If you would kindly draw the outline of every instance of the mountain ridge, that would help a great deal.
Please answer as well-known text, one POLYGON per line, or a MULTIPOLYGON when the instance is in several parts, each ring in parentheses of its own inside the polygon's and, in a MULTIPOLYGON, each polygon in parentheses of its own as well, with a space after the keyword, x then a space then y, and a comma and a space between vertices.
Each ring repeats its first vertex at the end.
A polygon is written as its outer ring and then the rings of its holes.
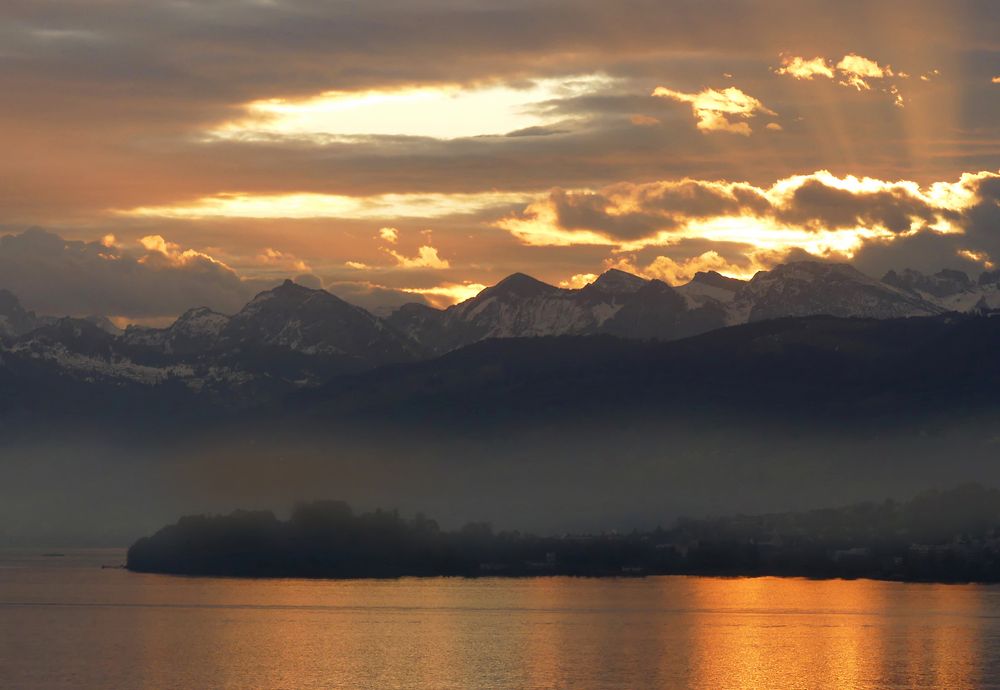
POLYGON ((689 283, 677 287, 612 269, 579 289, 558 288, 523 274, 514 274, 470 299, 443 310, 416 304, 405 305, 384 319, 326 292, 287 282, 256 295, 237 314, 225 315, 204 307, 191 308, 164 329, 130 326, 122 334, 97 319, 38 317, 22 307, 15 296, 0 291, 0 369, 27 382, 33 377, 85 385, 157 387, 168 383, 192 395, 235 406, 255 405, 298 389, 320 386, 336 377, 432 358, 487 340, 563 336, 612 336, 629 340, 675 341, 743 323, 821 315, 886 319, 943 315, 950 300, 967 305, 965 311, 990 311, 993 301, 1000 305, 1000 284, 951 275, 926 279, 912 270, 877 281, 844 264, 797 262, 757 273, 749 282, 710 272, 697 273, 689 283), (953 284, 957 293, 937 288, 953 284), (935 288, 934 296, 927 290, 928 280, 935 288))

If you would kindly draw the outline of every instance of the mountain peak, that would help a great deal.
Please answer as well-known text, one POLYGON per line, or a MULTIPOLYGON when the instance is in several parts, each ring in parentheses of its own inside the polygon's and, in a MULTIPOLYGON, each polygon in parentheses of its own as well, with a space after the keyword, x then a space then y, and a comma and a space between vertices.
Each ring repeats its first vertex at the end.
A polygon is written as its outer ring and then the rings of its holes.
POLYGON ((316 290, 299 284, 290 279, 286 279, 278 286, 272 289, 273 292, 294 294, 305 294, 309 293, 320 292, 320 290, 316 290))
POLYGON ((893 270, 888 271, 882 278, 882 282, 904 291, 916 294, 923 294, 939 298, 943 298, 970 290, 974 286, 968 275, 962 271, 950 269, 943 269, 932 275, 927 275, 919 271, 911 269, 905 269, 900 272, 893 270))
POLYGON ((508 295, 521 298, 530 297, 558 292, 559 288, 555 287, 523 273, 518 272, 508 276, 493 286, 482 291, 479 296, 493 296, 508 295))
POLYGON ((0 314, 7 314, 15 310, 21 310, 22 308, 18 298, 11 292, 5 289, 0 289, 0 314))
POLYGON ((34 313, 24 308, 17 297, 8 290, 0 289, 0 335, 6 335, 10 336, 23 334, 41 325, 39 320, 34 313))
POLYGON ((747 285, 766 283, 771 283, 775 281, 792 281, 806 283, 814 283, 845 282, 881 286, 885 287, 883 283, 863 273, 850 264, 841 262, 816 261, 812 260, 802 260, 789 262, 775 266, 769 271, 758 271, 747 285))
POLYGON ((603 273, 589 286, 606 292, 625 293, 629 293, 636 292, 649 282, 640 277, 618 269, 609 269, 603 273))
POLYGON ((255 311, 264 307, 264 305, 275 301, 286 307, 295 304, 301 304, 313 296, 320 295, 331 300, 340 301, 340 299, 322 289, 313 289, 298 284, 291 280, 286 279, 279 285, 271 289, 259 293, 244 307, 243 311, 255 311))
POLYGON ((715 270, 697 272, 690 281, 692 283, 698 283, 709 286, 723 289, 731 291, 735 291, 744 285, 746 281, 722 275, 715 270))
POLYGON ((739 318, 754 321, 791 316, 804 316, 821 314, 835 317, 894 318, 939 314, 941 309, 913 294, 867 276, 849 264, 817 261, 798 261, 779 265, 768 271, 760 271, 738 292, 736 300, 739 318))

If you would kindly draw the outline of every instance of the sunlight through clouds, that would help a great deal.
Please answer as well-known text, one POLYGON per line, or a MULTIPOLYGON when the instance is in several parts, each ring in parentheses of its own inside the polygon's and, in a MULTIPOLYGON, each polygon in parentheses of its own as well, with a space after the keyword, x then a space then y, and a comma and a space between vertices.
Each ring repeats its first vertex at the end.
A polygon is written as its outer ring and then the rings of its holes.
POLYGON ((294 219, 327 218, 376 219, 404 217, 429 218, 475 213, 490 208, 527 203, 536 195, 511 192, 484 192, 467 194, 387 194, 362 197, 309 193, 277 195, 260 195, 236 193, 219 194, 176 205, 142 207, 116 210, 118 214, 124 216, 187 219, 210 218, 285 218, 294 219))
POLYGON ((524 212, 501 219, 497 225, 528 246, 560 246, 585 245, 610 247, 614 252, 634 252, 650 247, 675 245, 683 239, 744 245, 759 251, 781 252, 796 248, 818 256, 835 255, 849 259, 867 242, 878 240, 890 241, 925 230, 938 234, 961 233, 961 215, 980 202, 978 190, 983 181, 1000 177, 990 172, 962 175, 957 182, 938 182, 925 186, 909 180, 891 181, 848 175, 839 177, 823 170, 807 175, 795 175, 777 181, 767 188, 741 182, 694 180, 667 181, 637 184, 622 183, 598 191, 570 192, 555 190, 547 198, 530 204, 524 212))
POLYGON ((519 130, 553 124, 558 119, 545 114, 539 104, 556 99, 597 93, 614 85, 614 79, 598 74, 534 80, 525 89, 507 85, 470 85, 415 86, 396 90, 329 91, 310 98, 298 100, 276 98, 254 101, 245 105, 246 116, 222 125, 209 133, 213 138, 242 140, 279 136, 304 137, 399 135, 445 139, 489 135, 500 135, 519 130))
POLYGON ((420 295, 427 299, 434 307, 443 308, 467 300, 482 292, 488 286, 478 283, 448 283, 428 288, 400 288, 401 292, 420 295))

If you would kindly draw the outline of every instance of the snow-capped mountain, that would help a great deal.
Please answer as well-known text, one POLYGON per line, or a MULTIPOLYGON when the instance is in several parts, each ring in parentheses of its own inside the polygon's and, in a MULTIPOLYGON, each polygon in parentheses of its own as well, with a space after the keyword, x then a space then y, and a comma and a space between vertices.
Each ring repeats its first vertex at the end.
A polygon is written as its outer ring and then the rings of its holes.
POLYGON ((321 355, 362 359, 366 362, 377 364, 408 359, 420 353, 407 339, 390 328, 378 317, 323 290, 310 289, 286 280, 281 286, 258 295, 226 323, 219 334, 219 346, 228 349, 286 350, 304 355, 321 355))
POLYGON ((607 271, 593 283, 577 290, 561 289, 517 273, 471 299, 442 311, 419 305, 406 305, 389 316, 388 323, 435 352, 444 352, 489 338, 526 337, 549 335, 583 335, 605 333, 627 338, 677 339, 728 325, 785 317, 824 315, 843 317, 892 318, 940 314, 948 309, 944 305, 902 288, 866 276, 849 265, 818 262, 795 262, 757 273, 750 281, 737 280, 712 271, 697 273, 689 283, 673 288, 658 280, 646 280, 618 270, 607 271))
POLYGON ((758 272, 736 295, 731 304, 731 323, 751 322, 793 316, 828 315, 838 317, 860 317, 882 319, 916 316, 926 316, 942 313, 944 309, 917 296, 878 280, 869 277, 847 264, 805 261, 780 265, 769 271, 758 272))
POLYGON ((161 329, 136 326, 129 326, 123 336, 123 342, 132 348, 144 348, 166 355, 182 355, 208 351, 214 348, 224 328, 229 322, 231 317, 215 312, 205 307, 199 307, 186 311, 169 327, 161 329))
POLYGON ((690 307, 696 307, 711 303, 720 304, 730 304, 737 294, 745 285, 746 281, 721 275, 715 271, 697 272, 690 282, 675 288, 685 299, 690 307))
POLYGON ((563 289, 544 283, 524 274, 514 274, 470 299, 444 310, 435 310, 424 306, 407 305, 393 313, 387 320, 389 324, 434 352, 444 352, 489 338, 527 337, 608 333, 626 337, 671 339, 700 332, 723 325, 723 313, 717 304, 691 306, 680 293, 661 281, 644 279, 618 270, 610 270, 582 289, 563 289))
POLYGON ((986 273, 977 282, 956 271, 927 276, 906 270, 877 281, 844 264, 796 262, 758 273, 747 282, 710 272, 698 273, 689 283, 676 287, 612 269, 581 289, 563 289, 517 273, 461 303, 443 310, 408 303, 383 320, 326 292, 288 282, 259 294, 235 315, 224 315, 202 307, 188 310, 167 328, 129 327, 123 334, 104 318, 42 318, 23 308, 12 294, 0 291, 0 377, 24 383, 28 390, 34 380, 110 386, 116 388, 170 386, 175 391, 243 405, 265 400, 297 388, 319 385, 339 375, 357 373, 385 365, 424 359, 488 339, 607 334, 629 339, 675 340, 732 325, 784 317, 827 316, 883 319, 940 314, 951 310, 980 311, 1000 306, 1000 274, 986 273))
MULTIPOLYGON (((24 308, 16 296, 7 290, 0 289, 0 337, 10 338, 29 333, 45 326, 54 324, 63 317, 43 316, 24 308)), ((122 332, 106 316, 92 315, 79 319, 89 323, 110 334, 116 335, 122 332)))
POLYGON ((990 271, 982 273, 978 281, 974 281, 964 272, 948 269, 929 275, 910 269, 906 269, 899 272, 890 271, 882 278, 883 282, 936 305, 947 311, 956 311, 991 310, 1000 308, 1000 271, 990 271))
MULTIPOLYGON (((166 329, 131 327, 119 335, 90 320, 66 318, 36 327, 9 338, 0 353, 7 370, 38 372, 41 366, 78 380, 115 385, 177 383, 193 392, 210 392, 223 398, 235 393, 248 397, 319 383, 335 375, 359 371, 390 363, 416 359, 420 348, 369 313, 321 290, 312 290, 286 281, 282 286, 259 294, 236 315, 228 316, 201 307, 187 311, 166 329)), ((10 304, 4 314, 19 314, 10 304)))

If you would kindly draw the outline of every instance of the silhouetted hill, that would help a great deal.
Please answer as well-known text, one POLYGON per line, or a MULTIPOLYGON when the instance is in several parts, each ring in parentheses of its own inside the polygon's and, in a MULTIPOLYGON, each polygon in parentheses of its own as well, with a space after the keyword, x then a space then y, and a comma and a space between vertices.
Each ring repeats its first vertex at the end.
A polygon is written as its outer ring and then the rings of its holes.
POLYGON ((605 337, 570 337, 490 340, 456 351, 437 359, 375 370, 358 376, 339 378, 316 390, 296 395, 291 410, 325 419, 357 419, 426 422, 448 420, 476 425, 499 426, 512 421, 543 423, 561 419, 649 419, 662 415, 737 415, 749 422, 756 418, 812 421, 823 424, 846 420, 872 425, 940 414, 956 414, 996 409, 1000 400, 1000 319, 954 315, 938 317, 885 320, 818 317, 775 320, 733 327, 674 342, 641 342, 605 337))
POLYGON ((226 516, 189 516, 131 545, 126 566, 133 571, 196 575, 352 578, 455 575, 465 576, 706 574, 727 575, 786 575, 820 577, 855 577, 948 582, 1000 582, 1000 492, 973 484, 946 491, 926 492, 907 502, 864 503, 836 509, 678 521, 673 528, 617 534, 541 537, 515 532, 494 533, 489 524, 473 523, 450 533, 422 515, 407 520, 394 511, 354 514, 346 503, 330 501, 298 505, 288 521, 280 521, 271 513, 238 511, 226 516))

